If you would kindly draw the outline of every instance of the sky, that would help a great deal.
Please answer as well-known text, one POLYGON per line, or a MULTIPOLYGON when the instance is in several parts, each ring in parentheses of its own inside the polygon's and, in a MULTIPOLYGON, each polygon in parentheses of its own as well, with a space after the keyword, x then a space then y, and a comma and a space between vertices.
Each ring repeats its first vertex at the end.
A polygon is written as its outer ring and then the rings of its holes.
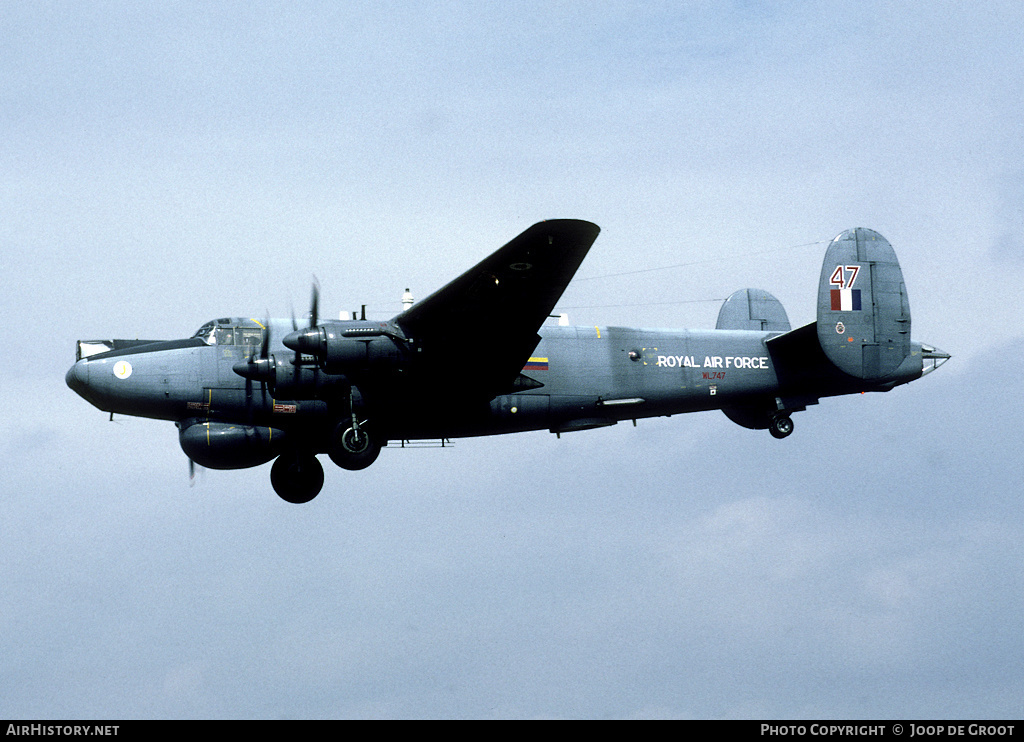
POLYGON ((1015 2, 546 2, 323 2, 255 3, 9 2, 0 6, 0 300, 8 362, 0 383, 5 412, 0 421, 0 718, 1018 718, 1024 701, 1024 508, 1021 504, 1020 272, 1024 269, 1024 54, 1019 43, 1024 7, 1015 2), (457 441, 451 449, 385 450, 369 470, 345 473, 325 460, 326 487, 312 503, 293 507, 273 495, 267 466, 235 472, 201 471, 192 484, 173 424, 102 414, 64 386, 77 338, 184 338, 212 317, 284 315, 305 307, 314 275, 321 283, 321 316, 367 304, 372 319, 397 315, 404 288, 423 298, 537 221, 565 217, 594 220, 603 231, 559 305, 574 324, 711 328, 722 299, 744 286, 771 290, 796 326, 812 321, 824 244, 848 227, 877 229, 897 250, 910 296, 914 337, 954 355, 938 372, 889 393, 829 399, 795 416, 795 434, 781 442, 712 411, 556 437, 546 432, 457 441))

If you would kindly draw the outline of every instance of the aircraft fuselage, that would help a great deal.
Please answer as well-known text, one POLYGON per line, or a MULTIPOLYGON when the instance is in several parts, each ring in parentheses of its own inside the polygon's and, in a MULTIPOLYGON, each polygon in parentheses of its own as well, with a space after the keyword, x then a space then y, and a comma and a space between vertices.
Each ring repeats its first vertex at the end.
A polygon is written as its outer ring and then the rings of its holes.
MULTIPOLYGON (((749 404, 753 400, 779 399, 784 408, 787 398, 802 407, 800 400, 868 390, 884 391, 922 376, 921 351, 918 343, 894 377, 881 386, 829 370, 813 357, 806 358, 808 374, 800 374, 799 383, 786 384, 786 374, 780 374, 766 340, 782 333, 735 330, 647 330, 610 326, 573 327, 549 326, 541 328, 541 340, 522 373, 542 386, 471 403, 453 403, 442 389, 425 389, 393 379, 363 379, 360 388, 376 411, 375 427, 391 441, 476 436, 542 429, 563 432, 613 424, 619 421, 749 404)), ((289 429, 335 423, 329 394, 326 399, 276 399, 262 384, 241 378, 232 368, 254 350, 252 346, 231 344, 211 345, 194 337, 183 341, 157 342, 81 359, 67 372, 68 385, 99 409, 112 413, 176 421, 197 418, 289 429)), ((473 355, 470 347, 462 358, 452 359, 452 378, 472 372, 473 355)), ((288 327, 287 320, 274 320, 280 338, 288 327)), ((274 353, 290 355, 281 345, 274 353)))
POLYGON ((206 323, 190 339, 174 341, 78 341, 78 360, 65 377, 69 386, 95 406, 107 412, 175 421, 181 447, 193 463, 221 470, 254 466, 276 459, 270 477, 276 493, 290 502, 307 502, 321 490, 325 476, 316 455, 324 453, 342 469, 357 470, 370 466, 386 443, 548 430, 558 434, 657 416, 720 408, 734 423, 784 439, 793 432, 792 414, 829 396, 890 389, 928 374, 950 355, 912 340, 909 301, 901 269, 891 245, 879 233, 859 227, 839 234, 826 249, 819 280, 816 321, 793 329, 780 302, 763 289, 740 289, 722 303, 715 330, 651 330, 609 326, 573 327, 547 324, 559 299, 598 234, 598 226, 581 220, 553 220, 537 223, 466 272, 386 322, 359 320, 318 321, 318 290, 314 287, 306 328, 294 321, 224 318, 206 323))

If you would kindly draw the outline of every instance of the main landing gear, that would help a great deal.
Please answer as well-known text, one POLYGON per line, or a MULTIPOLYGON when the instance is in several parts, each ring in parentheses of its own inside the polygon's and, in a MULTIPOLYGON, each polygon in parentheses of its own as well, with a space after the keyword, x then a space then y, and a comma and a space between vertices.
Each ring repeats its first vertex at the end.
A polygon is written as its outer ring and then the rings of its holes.
POLYGON ((321 491, 324 481, 324 470, 316 456, 310 453, 288 452, 278 457, 271 468, 271 483, 276 493, 285 501, 295 504, 303 504, 313 499, 321 491))
MULTIPOLYGON (((271 469, 271 483, 276 493, 287 502, 297 504, 309 502, 318 495, 324 485, 324 470, 316 456, 312 452, 286 451, 277 458, 271 469)), ((337 426, 331 438, 328 454, 333 462, 341 468, 352 471, 364 469, 373 463, 381 452, 382 442, 367 427, 354 420, 350 424, 346 421, 337 426)))
POLYGON ((769 430, 772 436, 778 439, 784 438, 790 435, 794 429, 794 425, 792 420, 788 415, 780 413, 772 417, 769 422, 769 430))
POLYGON ((352 471, 364 469, 372 464, 379 455, 382 445, 380 440, 364 424, 360 424, 353 414, 351 425, 346 422, 339 423, 332 436, 328 453, 332 461, 341 468, 352 471))

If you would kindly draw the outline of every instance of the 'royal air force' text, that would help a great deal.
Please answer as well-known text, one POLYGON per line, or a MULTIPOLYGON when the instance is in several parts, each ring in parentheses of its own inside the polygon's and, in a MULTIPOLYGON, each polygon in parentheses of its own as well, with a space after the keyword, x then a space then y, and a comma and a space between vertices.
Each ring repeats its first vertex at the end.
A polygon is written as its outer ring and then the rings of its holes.
POLYGON ((657 355, 656 367, 681 368, 748 369, 769 369, 769 357, 731 356, 706 356, 703 364, 697 363, 695 356, 681 355, 682 356, 657 355))

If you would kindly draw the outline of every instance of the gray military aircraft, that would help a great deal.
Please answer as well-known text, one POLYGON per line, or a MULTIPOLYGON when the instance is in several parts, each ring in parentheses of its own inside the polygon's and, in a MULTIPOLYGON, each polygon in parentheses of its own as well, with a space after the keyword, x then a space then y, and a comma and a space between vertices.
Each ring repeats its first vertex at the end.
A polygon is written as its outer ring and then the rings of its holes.
POLYGON ((207 322, 189 339, 165 341, 123 340, 78 341, 77 360, 65 376, 69 387, 102 411, 174 421, 182 448, 192 462, 213 469, 246 468, 275 460, 270 472, 273 489, 289 503, 308 502, 323 489, 324 471, 316 456, 325 452, 341 469, 360 470, 374 462, 384 445, 547 429, 556 434, 613 425, 620 421, 719 408, 739 425, 784 438, 793 432, 791 414, 830 396, 892 389, 929 373, 951 357, 934 347, 912 341, 908 296, 894 250, 880 234, 862 227, 842 232, 827 247, 819 283, 816 321, 793 330, 781 303, 765 290, 743 289, 728 297, 719 312, 716 329, 668 331, 607 326, 575 327, 545 324, 600 231, 595 224, 576 220, 553 220, 536 224, 446 286, 387 321, 357 319, 320 321, 315 287, 308 323, 228 317, 207 322))

